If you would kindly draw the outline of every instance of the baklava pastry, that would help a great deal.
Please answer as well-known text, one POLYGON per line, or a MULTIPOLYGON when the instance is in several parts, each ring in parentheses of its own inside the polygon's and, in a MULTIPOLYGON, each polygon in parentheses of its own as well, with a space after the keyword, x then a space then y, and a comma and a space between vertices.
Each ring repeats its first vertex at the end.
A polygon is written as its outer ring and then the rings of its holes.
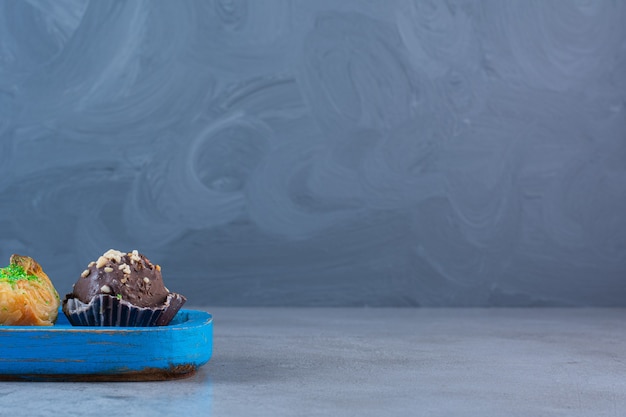
POLYGON ((0 269, 0 325, 45 326, 53 325, 57 318, 60 301, 58 294, 48 277, 38 263, 30 257, 13 254, 10 258, 10 265, 0 269))

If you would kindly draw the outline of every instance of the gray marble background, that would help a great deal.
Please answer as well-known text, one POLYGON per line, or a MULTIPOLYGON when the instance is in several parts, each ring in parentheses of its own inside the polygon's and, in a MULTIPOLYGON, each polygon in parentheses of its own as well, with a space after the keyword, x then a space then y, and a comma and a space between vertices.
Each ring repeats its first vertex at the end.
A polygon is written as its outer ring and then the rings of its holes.
POLYGON ((198 1, 0 0, 0 256, 6 264, 11 253, 27 254, 40 261, 62 294, 68 291, 87 263, 109 248, 138 249, 163 267, 167 287, 182 293, 195 305, 462 306, 626 306, 626 1, 483 1, 247 0, 198 1))

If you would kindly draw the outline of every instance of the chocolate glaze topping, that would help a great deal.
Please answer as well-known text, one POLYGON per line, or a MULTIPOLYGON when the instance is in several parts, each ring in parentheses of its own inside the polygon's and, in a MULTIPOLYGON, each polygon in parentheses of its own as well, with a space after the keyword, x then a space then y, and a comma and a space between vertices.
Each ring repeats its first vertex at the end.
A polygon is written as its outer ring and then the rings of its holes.
POLYGON ((73 287, 73 292, 67 297, 74 297, 85 303, 89 303, 93 297, 99 294, 107 294, 140 307, 158 307, 164 303, 169 293, 168 289, 164 286, 159 265, 152 264, 146 257, 135 250, 129 253, 125 253, 111 249, 104 254, 96 262, 91 262, 73 287))

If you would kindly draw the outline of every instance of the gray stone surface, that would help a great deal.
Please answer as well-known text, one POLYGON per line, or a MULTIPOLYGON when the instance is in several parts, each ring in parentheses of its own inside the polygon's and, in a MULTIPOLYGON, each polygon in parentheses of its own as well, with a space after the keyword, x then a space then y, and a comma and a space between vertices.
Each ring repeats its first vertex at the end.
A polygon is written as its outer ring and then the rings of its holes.
POLYGON ((174 382, 85 384, 65 383, 0 383, 0 415, 5 416, 54 416, 63 415, 102 416, 105 412, 136 416, 427 416, 621 416, 626 408, 626 334, 624 330, 626 310, 609 309, 262 309, 219 308, 211 310, 215 318, 215 347, 213 359, 192 378, 174 382))

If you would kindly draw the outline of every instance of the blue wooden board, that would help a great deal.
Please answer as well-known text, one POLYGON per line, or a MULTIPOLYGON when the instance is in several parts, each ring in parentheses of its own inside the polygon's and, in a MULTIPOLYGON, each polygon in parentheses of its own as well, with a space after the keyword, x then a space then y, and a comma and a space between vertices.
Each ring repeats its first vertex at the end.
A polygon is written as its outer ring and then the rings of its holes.
POLYGON ((168 326, 154 327, 75 327, 70 325, 63 313, 59 311, 59 317, 55 326, 0 326, 0 380, 114 381, 163 380, 189 376, 210 359, 212 352, 212 316, 205 312, 193 310, 181 310, 168 326))

